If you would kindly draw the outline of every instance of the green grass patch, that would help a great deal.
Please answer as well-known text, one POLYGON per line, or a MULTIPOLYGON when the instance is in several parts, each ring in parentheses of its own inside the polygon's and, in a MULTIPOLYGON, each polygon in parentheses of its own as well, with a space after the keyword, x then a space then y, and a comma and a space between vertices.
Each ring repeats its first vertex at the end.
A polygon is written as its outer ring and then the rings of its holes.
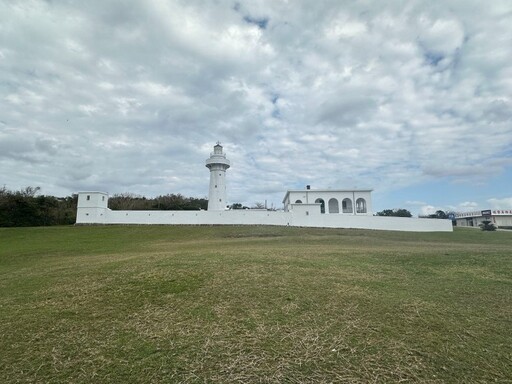
POLYGON ((468 382, 512 382, 512 233, 458 229, 453 233, 421 233, 252 226, 82 226, 78 227, 0 228, 0 382, 103 383, 186 383, 251 383, 414 382, 421 383, 468 382))

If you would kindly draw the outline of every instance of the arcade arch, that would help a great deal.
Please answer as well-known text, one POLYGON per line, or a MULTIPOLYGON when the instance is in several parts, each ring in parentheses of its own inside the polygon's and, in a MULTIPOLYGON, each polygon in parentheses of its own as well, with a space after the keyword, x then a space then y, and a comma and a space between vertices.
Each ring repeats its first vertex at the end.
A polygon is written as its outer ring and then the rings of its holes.
POLYGON ((315 200, 315 203, 320 204, 321 204, 321 213, 324 214, 325 214, 325 201, 323 199, 319 198, 315 200))
POLYGON ((328 203, 329 214, 330 213, 339 213, 339 207, 338 200, 335 198, 331 198, 328 203))
POLYGON ((362 198, 358 198, 356 201, 356 212, 359 213, 367 213, 366 200, 362 198))
POLYGON ((345 213, 353 213, 352 200, 349 198, 345 198, 342 202, 342 212, 345 213))

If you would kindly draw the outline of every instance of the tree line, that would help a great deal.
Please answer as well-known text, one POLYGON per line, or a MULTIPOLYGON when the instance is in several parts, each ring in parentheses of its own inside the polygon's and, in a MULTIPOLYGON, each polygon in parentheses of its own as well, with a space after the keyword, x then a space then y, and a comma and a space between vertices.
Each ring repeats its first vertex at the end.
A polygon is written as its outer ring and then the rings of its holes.
POLYGON ((10 191, 4 187, 0 189, 0 227, 15 227, 38 226, 63 225, 75 224, 76 218, 77 194, 62 198, 52 196, 38 195, 40 187, 27 187, 19 191, 10 191))
POLYGON ((186 197, 180 194, 173 194, 161 195, 154 198, 149 198, 139 195, 128 193, 124 193, 120 194, 115 194, 109 198, 109 208, 113 210, 202 210, 206 210, 208 205, 208 199, 202 198, 186 197))
MULTIPOLYGON (((74 194, 66 197, 58 197, 39 194, 41 187, 27 187, 18 191, 12 191, 2 187, 0 191, 0 227, 17 227, 63 225, 73 225, 76 221, 76 215, 78 195, 74 194)), ((128 193, 116 194, 109 198, 109 208, 113 210, 207 210, 208 199, 202 198, 186 197, 180 194, 170 194, 158 196, 154 198, 147 198, 143 196, 128 193)))
MULTIPOLYGON (((386 209, 375 214, 377 216, 384 216, 405 217, 413 217, 410 211, 406 209, 398 208, 394 209, 386 209)), ((446 212, 442 210, 437 210, 436 212, 431 214, 425 215, 419 215, 419 218, 424 218, 445 219, 449 219, 453 216, 453 212, 446 212)))

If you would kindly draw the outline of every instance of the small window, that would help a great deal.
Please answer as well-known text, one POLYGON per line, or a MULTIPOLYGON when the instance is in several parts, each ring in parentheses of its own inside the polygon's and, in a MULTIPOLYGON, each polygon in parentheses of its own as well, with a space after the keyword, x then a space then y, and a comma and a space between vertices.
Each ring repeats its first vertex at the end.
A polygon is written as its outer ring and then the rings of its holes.
POLYGON ((102 201, 105 201, 105 196, 102 196, 102 201))
POLYGON ((302 204, 302 201, 300 200, 296 200, 295 203, 298 204, 302 204))
POLYGON ((90 201, 88 200, 90 200, 90 195, 87 195, 86 200, 90 201))
POLYGON ((222 199, 219 199, 219 202, 222 202, 222 199))
POLYGON ((217 185, 215 185, 215 188, 217 188, 217 185))

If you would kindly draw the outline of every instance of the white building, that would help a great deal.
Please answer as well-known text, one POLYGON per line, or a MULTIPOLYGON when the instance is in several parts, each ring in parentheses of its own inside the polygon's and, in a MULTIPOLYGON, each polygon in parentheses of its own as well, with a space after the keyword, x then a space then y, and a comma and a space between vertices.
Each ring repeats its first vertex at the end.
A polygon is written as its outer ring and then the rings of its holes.
POLYGON ((498 209, 487 209, 487 210, 467 212, 461 212, 455 214, 455 218, 457 226, 464 227, 478 227, 485 221, 491 221, 497 228, 501 228, 512 229, 512 209, 504 209, 506 210, 498 209))
POLYGON ((112 210, 108 208, 108 194, 104 192, 79 192, 76 224, 157 224, 180 225, 268 225, 335 228, 355 228, 385 230, 430 232, 435 231, 452 231, 451 220, 372 216, 371 189, 344 190, 340 189, 313 190, 308 187, 303 190, 288 190, 283 200, 284 210, 279 212, 262 210, 224 210, 226 203, 226 170, 231 166, 222 150, 222 146, 218 143, 206 164, 210 171, 210 182, 208 211, 130 211, 112 210))
POLYGON ((107 209, 108 205, 108 194, 104 192, 93 191, 89 192, 78 192, 77 215, 76 224, 85 223, 103 223, 107 220, 106 216, 107 212, 112 210, 107 209))
POLYGON ((325 214, 359 215, 372 216, 371 189, 361 189, 347 190, 333 189, 311 190, 308 185, 305 190, 288 190, 283 200, 284 208, 286 212, 297 209, 296 205, 307 206, 313 206, 320 205, 320 213, 325 214))

